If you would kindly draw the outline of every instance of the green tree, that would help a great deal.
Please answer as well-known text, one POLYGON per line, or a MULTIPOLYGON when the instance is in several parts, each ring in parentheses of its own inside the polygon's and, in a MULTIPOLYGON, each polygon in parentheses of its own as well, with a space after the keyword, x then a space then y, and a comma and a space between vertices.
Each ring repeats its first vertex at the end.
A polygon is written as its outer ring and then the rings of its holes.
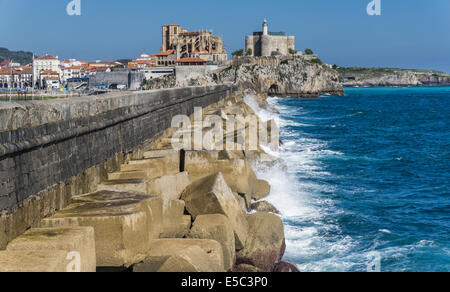
POLYGON ((305 54, 308 55, 313 55, 314 53, 310 48, 306 48, 308 49, 305 49, 305 54))
POLYGON ((238 49, 240 50, 237 50, 233 52, 232 51, 232 56, 235 57, 239 57, 244 55, 244 50, 242 49, 238 49))
POLYGON ((252 56, 253 55, 253 51, 250 47, 246 52, 246 56, 252 56))
POLYGON ((297 51, 291 48, 289 48, 289 54, 294 55, 298 52, 297 51))

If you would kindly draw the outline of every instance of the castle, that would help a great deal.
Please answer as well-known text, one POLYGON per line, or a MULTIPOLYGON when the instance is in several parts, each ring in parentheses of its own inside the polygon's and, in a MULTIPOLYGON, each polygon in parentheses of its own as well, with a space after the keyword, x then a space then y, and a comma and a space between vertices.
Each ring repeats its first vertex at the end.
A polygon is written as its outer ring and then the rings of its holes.
POLYGON ((265 56, 284 55, 288 55, 295 50, 295 36, 287 36, 282 32, 269 32, 267 20, 264 20, 263 25, 263 32, 254 32, 252 36, 246 36, 246 51, 252 50, 252 56, 265 56))

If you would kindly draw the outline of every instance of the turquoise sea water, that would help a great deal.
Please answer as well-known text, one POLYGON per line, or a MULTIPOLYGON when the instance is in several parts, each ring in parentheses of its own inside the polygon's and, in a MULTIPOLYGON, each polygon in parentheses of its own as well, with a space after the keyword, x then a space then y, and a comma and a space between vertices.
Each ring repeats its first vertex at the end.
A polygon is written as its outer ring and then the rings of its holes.
POLYGON ((346 88, 347 96, 323 96, 318 99, 271 98, 269 102, 278 108, 280 115, 274 117, 279 121, 284 148, 279 155, 288 167, 277 166, 259 170, 259 175, 271 182, 273 191, 268 199, 282 211, 286 227, 287 247, 286 260, 293 262, 303 271, 365 271, 378 257, 381 271, 450 271, 450 87, 420 87, 416 88, 346 88))

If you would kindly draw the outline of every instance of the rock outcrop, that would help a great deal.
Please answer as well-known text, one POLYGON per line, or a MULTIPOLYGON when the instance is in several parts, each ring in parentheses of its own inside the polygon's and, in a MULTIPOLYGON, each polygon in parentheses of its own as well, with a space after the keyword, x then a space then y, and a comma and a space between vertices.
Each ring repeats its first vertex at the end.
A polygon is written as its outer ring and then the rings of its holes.
POLYGON ((310 60, 302 56, 296 56, 294 57, 272 57, 236 59, 232 68, 223 71, 219 73, 220 80, 231 82, 235 82, 242 91, 251 91, 258 94, 267 94, 282 97, 316 97, 322 94, 327 94, 344 95, 343 88, 339 80, 339 74, 334 70, 325 65, 318 59, 310 60))

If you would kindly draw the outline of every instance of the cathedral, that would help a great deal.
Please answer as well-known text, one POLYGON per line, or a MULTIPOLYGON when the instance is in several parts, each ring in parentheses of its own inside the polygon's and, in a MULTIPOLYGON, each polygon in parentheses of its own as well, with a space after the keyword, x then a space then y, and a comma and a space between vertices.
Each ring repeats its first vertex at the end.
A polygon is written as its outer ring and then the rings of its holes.
POLYGON ((200 58, 213 63, 221 62, 227 60, 227 54, 221 37, 213 35, 212 31, 203 30, 193 31, 187 31, 186 29, 182 29, 180 25, 171 24, 162 26, 162 43, 161 52, 166 52, 172 50, 176 53, 176 59, 187 58, 200 58))

